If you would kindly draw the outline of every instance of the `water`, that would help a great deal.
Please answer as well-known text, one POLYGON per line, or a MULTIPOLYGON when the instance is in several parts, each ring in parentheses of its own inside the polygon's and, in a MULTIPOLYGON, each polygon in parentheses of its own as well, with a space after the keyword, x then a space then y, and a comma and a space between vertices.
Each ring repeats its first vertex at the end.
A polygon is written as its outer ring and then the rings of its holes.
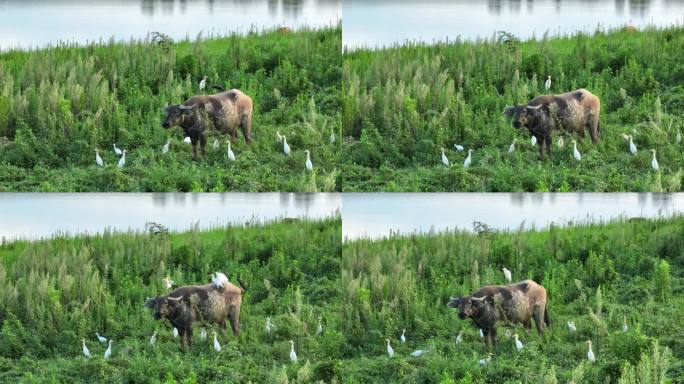
POLYGON ((361 193, 357 194, 343 194, 343 236, 346 240, 362 237, 378 238, 388 236, 390 231, 404 234, 452 229, 472 230, 474 221, 484 223, 496 230, 516 230, 522 226, 527 229, 534 227, 540 229, 552 223, 563 225, 569 222, 604 221, 621 216, 626 217, 644 217, 669 216, 675 212, 684 213, 684 193, 669 194, 627 193, 622 194, 600 193, 512 193, 494 193, 486 194, 464 193, 361 193))
POLYGON ((552 34, 565 34, 580 30, 593 32, 599 24, 604 27, 624 26, 631 22, 636 27, 647 25, 668 26, 674 24, 684 24, 684 0, 596 0, 592 1, 580 0, 565 1, 561 0, 493 0, 483 1, 461 0, 428 0, 419 2, 406 0, 343 0, 343 45, 349 48, 390 46, 410 39, 430 43, 437 40, 452 40, 459 36, 463 39, 489 38, 497 31, 504 30, 524 39, 534 36, 541 37, 547 30, 552 34))
POLYGON ((341 0, 156 0, 0 0, 0 49, 39 47, 60 41, 83 43, 108 39, 127 40, 131 38, 144 38, 149 32, 156 31, 162 32, 175 38, 194 37, 201 31, 206 33, 225 34, 232 31, 247 32, 253 25, 257 28, 280 26, 296 27, 304 25, 317 26, 336 24, 341 16, 341 0))
POLYGON ((194 194, 172 193, 137 194, 130 193, 118 194, 84 193, 73 194, 31 193, 0 193, 0 237, 9 240, 20 238, 35 239, 52 236, 57 233, 100 233, 106 229, 122 230, 144 230, 146 222, 159 223, 174 231, 192 228, 195 224, 201 229, 229 223, 240 223, 256 219, 260 221, 284 217, 319 218, 331 216, 340 209, 341 195, 334 193, 223 193, 219 194, 209 193, 194 194))

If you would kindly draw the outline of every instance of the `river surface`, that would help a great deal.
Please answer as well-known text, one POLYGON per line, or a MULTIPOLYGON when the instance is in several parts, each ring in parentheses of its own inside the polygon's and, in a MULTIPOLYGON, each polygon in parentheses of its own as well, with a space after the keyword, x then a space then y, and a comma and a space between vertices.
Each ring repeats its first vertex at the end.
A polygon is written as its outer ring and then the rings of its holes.
POLYGON ((133 230, 145 230, 147 221, 159 223, 175 232, 194 227, 209 228, 230 223, 242 223, 254 220, 264 221, 279 218, 320 218, 332 216, 340 209, 341 195, 336 193, 160 193, 147 194, 127 193, 76 193, 0 193, 0 237, 6 240, 46 238, 58 233, 65 234, 100 233, 107 229, 120 231, 133 230))
POLYGON ((194 39, 200 31, 206 38, 208 34, 224 35, 230 32, 246 33, 253 27, 257 29, 279 26, 298 27, 304 25, 317 27, 336 24, 341 17, 341 0, 125 0, 0 0, 0 49, 41 47, 61 41, 84 43, 114 38, 119 41, 146 37, 148 33, 155 31, 165 33, 175 39, 189 37, 194 39))
POLYGON ((564 226, 570 222, 605 221, 620 217, 648 217, 669 216, 676 212, 684 214, 684 193, 674 194, 626 193, 622 194, 604 193, 490 193, 344 193, 342 198, 343 212, 343 235, 346 240, 362 237, 379 238, 389 236, 390 232, 402 234, 459 229, 464 230, 473 230, 474 222, 480 222, 496 230, 516 230, 521 227, 542 229, 553 223, 564 226))
POLYGON ((461 0, 428 0, 424 1, 394 0, 343 0, 343 45, 350 49, 361 47, 376 48, 411 41, 431 43, 436 41, 453 40, 459 37, 469 40, 492 37, 496 31, 507 31, 524 40, 533 36, 540 37, 547 31, 552 35, 573 33, 577 31, 593 31, 600 26, 604 28, 631 25, 640 28, 646 25, 665 26, 684 24, 684 0, 525 0, 491 0, 483 1, 461 0))

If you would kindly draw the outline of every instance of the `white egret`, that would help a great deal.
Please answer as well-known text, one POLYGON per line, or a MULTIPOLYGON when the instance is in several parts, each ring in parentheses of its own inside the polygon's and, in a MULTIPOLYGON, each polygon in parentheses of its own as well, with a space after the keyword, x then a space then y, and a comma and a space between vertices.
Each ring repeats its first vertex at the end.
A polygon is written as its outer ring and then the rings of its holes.
POLYGON ((568 327, 571 332, 575 332, 577 330, 575 325, 574 321, 568 321, 567 324, 568 327))
POLYGON ((633 142, 633 138, 632 135, 630 135, 628 136, 629 140, 629 150, 632 155, 636 155, 637 151, 637 147, 636 146, 633 142))
POLYGON ((99 150, 97 148, 95 149, 96 155, 96 164, 101 167, 105 166, 104 165, 104 163, 102 159, 99 154, 99 150))
POLYGON ((400 337, 401 342, 404 343, 406 342, 405 331, 405 330, 404 328, 400 337))
POLYGON ((207 332, 206 332, 205 328, 201 328, 200 337, 201 340, 206 340, 207 336, 207 332))
POLYGON ((587 341, 588 345, 588 349, 587 356, 589 361, 593 363, 594 362, 596 361, 594 353, 592 349, 592 344, 591 340, 589 340, 587 341))
POLYGON ((123 152, 122 151, 121 149, 117 148, 115 142, 113 145, 115 154, 118 156, 121 156, 123 152))
POLYGON ((468 151, 468 155, 464 161, 463 166, 464 168, 468 168, 470 165, 472 161, 472 155, 473 149, 469 149, 468 151))
POLYGON ((174 281, 168 276, 163 279, 162 280, 166 288, 167 289, 171 289, 174 283, 174 281))
POLYGON ((509 283, 512 282, 512 276, 511 271, 504 267, 502 270, 506 279, 509 283))
POLYGON ((162 154, 164 155, 168 153, 169 151, 170 143, 170 139, 167 139, 167 141, 163 147, 162 148, 162 154))
POLYGON ((124 149, 122 152, 122 156, 119 160, 118 164, 118 168, 122 169, 125 165, 126 161, 126 155, 127 151, 124 149))
POLYGON ((157 331, 154 331, 153 335, 150 338, 150 342, 149 340, 150 345, 154 345, 156 341, 157 333, 157 331))
POLYGON ((276 130, 276 136, 275 134, 276 140, 277 143, 282 143, 283 137, 278 130, 277 132, 276 130))
POLYGON ((85 339, 82 339, 82 352, 85 357, 90 358, 93 356, 91 354, 85 343, 85 339))
POLYGON ((174 338, 177 338, 179 334, 178 330, 175 326, 173 329, 173 334, 174 338))
POLYGON ((559 148, 563 148, 564 147, 564 143, 562 135, 561 137, 560 135, 557 141, 557 145, 559 148))
POLYGON ((682 140, 682 138, 680 130, 678 128, 677 133, 675 138, 676 144, 680 144, 682 140))
POLYGON ((96 336, 97 336, 99 342, 104 343, 108 342, 106 341, 108 340, 104 337, 98 334, 100 333, 96 332, 96 336))
POLYGON ((283 141, 283 150, 285 155, 288 156, 289 156, 291 151, 286 139, 286 136, 283 135, 282 137, 283 141))
POLYGON ((294 343, 291 339, 289 342, 290 342, 291 347, 289 355, 291 362, 296 363, 297 361, 297 355, 294 348, 294 343))
POLYGON ((215 139, 212 145, 212 149, 215 150, 219 149, 220 145, 218 140, 216 139, 215 139))
POLYGON ((424 354, 428 352, 428 350, 416 350, 412 352, 409 354, 413 357, 420 357, 424 354))
POLYGON ((517 139, 518 138, 514 138, 513 142, 510 145, 508 149, 508 153, 513 153, 515 150, 515 146, 517 139))
POLYGON ((265 332, 266 334, 270 334, 271 331, 276 329, 276 327, 271 322, 271 318, 269 317, 266 318, 265 328, 265 332))
POLYGON ((576 141, 574 140, 572 140, 573 144, 573 155, 576 161, 581 161, 581 155, 577 148, 576 141))
POLYGON ((390 343, 390 339, 386 339, 387 343, 387 347, 386 347, 389 357, 393 357, 395 353, 393 348, 391 347, 390 343))
POLYGON ((220 352, 221 350, 221 346, 217 338, 217 334, 214 330, 213 335, 214 333, 213 346, 213 347, 216 352, 220 352))
POLYGON ((482 330, 480 327, 479 332, 479 334, 481 338, 484 338, 484 335, 482 330))
POLYGON ((458 152, 464 151, 464 147, 463 146, 458 144, 454 144, 454 148, 458 151, 460 151, 458 152))
POLYGON ((311 171, 313 170, 313 166, 312 162, 310 158, 310 152, 307 148, 307 150, 305 150, 306 156, 305 166, 306 170, 311 171))
POLYGON ((491 361, 492 353, 489 353, 487 358, 479 360, 479 364, 481 365, 485 365, 489 363, 491 361))
POLYGON ((517 333, 513 335, 513 337, 515 341, 515 345, 517 350, 520 351, 523 349, 523 345, 521 341, 520 341, 517 333))
POLYGON ((234 153, 231 148, 231 143, 228 139, 227 144, 227 154, 229 161, 235 161, 236 159, 236 157, 234 153))
POLYGON ((110 338, 108 347, 106 350, 104 354, 104 359, 109 359, 110 355, 111 357, 112 349, 112 342, 113 342, 110 338))
POLYGON ((202 91, 205 89, 206 85, 206 81, 208 78, 207 76, 203 76, 203 77, 199 84, 199 90, 202 91))
POLYGON ((321 335, 323 331, 321 320, 322 320, 321 316, 319 316, 318 319, 318 323, 316 331, 316 335, 321 335))
POLYGON ((186 136, 183 141, 183 142, 187 144, 191 144, 192 142, 191 138, 187 136, 186 136))
POLYGON ((652 165, 652 169, 656 171, 659 171, 659 166, 658 162, 656 158, 656 150, 654 149, 650 150, 652 151, 653 156, 651 164, 652 165))
POLYGON ((546 91, 549 91, 551 87, 552 83, 551 78, 551 76, 549 75, 546 80, 545 83, 545 87, 546 91))
POLYGON ((533 146, 537 144, 537 140, 536 136, 533 135, 531 139, 531 145, 533 146))
POLYGON ((622 331, 624 332, 628 332, 628 326, 626 316, 623 316, 623 324, 622 331))
POLYGON ((336 136, 334 131, 331 127, 331 133, 329 139, 330 144, 334 144, 336 140, 336 136))
POLYGON ((212 277, 212 282, 215 286, 219 288, 223 288, 223 286, 229 283, 229 281, 225 274, 221 272, 216 272, 212 277))
POLYGON ((444 166, 448 167, 449 165, 449 160, 445 154, 444 149, 445 148, 441 148, 441 160, 444 165, 444 166))
POLYGON ((463 341, 462 340, 463 331, 460 331, 458 335, 456 336, 456 340, 455 340, 457 344, 459 344, 463 341))

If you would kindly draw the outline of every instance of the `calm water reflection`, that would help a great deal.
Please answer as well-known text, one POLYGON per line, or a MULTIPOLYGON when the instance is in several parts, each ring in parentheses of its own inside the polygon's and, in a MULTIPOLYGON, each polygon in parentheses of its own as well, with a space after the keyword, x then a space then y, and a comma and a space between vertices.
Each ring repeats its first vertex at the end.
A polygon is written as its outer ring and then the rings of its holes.
POLYGON ((38 47, 59 41, 71 41, 82 43, 115 37, 118 41, 144 37, 151 31, 163 32, 175 38, 195 37, 198 32, 222 34, 233 31, 246 32, 252 27, 260 28, 284 25, 295 28, 302 25, 317 26, 335 24, 341 16, 341 0, 0 0, 0 50, 12 47, 38 47))
POLYGON ((592 221, 607 220, 621 216, 628 217, 649 217, 684 212, 684 194, 644 194, 628 193, 624 194, 592 193, 567 194, 521 193, 510 194, 504 193, 475 194, 461 193, 414 194, 410 193, 362 193, 358 194, 343 194, 343 236, 348 239, 360 237, 381 237, 389 235, 390 231, 402 233, 423 232, 432 230, 459 229, 472 230, 474 221, 485 223, 492 228, 500 230, 517 230, 521 225, 527 228, 543 228, 553 222, 561 225, 573 221, 592 221))
POLYGON ((194 194, 171 193, 137 194, 128 193, 118 194, 81 193, 75 194, 53 194, 49 193, 21 194, 0 194, 0 237, 5 239, 28 238, 32 239, 50 236, 57 232, 80 233, 97 233, 109 228, 124 231, 129 229, 138 230, 145 229, 145 222, 156 222, 176 231, 186 229, 196 224, 202 229, 227 223, 244 222, 252 219, 265 220, 283 217, 295 217, 318 218, 330 216, 340 209, 341 195, 334 193, 226 193, 218 194, 208 193, 194 194))
POLYGON ((547 30, 552 34, 565 34, 580 30, 594 31, 598 25, 606 27, 622 26, 631 23, 637 27, 649 24, 662 26, 684 23, 684 0, 676 0, 493 0, 483 1, 461 0, 428 0, 419 2, 406 0, 343 0, 343 45, 352 48, 361 46, 374 47, 391 45, 409 40, 416 40, 430 43, 436 40, 454 39, 459 36, 464 39, 489 38, 497 31, 504 30, 523 38, 534 36, 541 37, 547 30))

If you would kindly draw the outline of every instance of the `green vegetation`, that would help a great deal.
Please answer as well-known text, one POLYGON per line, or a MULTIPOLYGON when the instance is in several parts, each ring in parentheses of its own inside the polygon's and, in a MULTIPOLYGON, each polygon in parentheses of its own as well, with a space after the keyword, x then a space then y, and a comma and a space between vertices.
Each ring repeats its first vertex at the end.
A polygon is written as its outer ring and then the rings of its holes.
MULTIPOLYGON (((280 31, 274 30, 215 38, 175 42, 160 34, 143 41, 98 43, 83 47, 62 45, 34 51, 13 51, 0 54, 0 191, 339 191, 338 144, 329 144, 329 136, 334 130, 340 137, 341 27, 337 25, 317 30, 280 31), (161 127, 164 105, 181 103, 199 92, 198 83, 205 74, 209 83, 240 89, 254 100, 253 145, 247 146, 242 138, 232 146, 238 160, 232 163, 227 160, 225 137, 212 129, 209 136, 207 156, 198 162, 192 161, 191 147, 184 142, 181 128, 168 131, 161 127), (286 135, 293 152, 287 158, 275 142, 276 130, 286 135), (126 167, 119 171, 112 146, 128 149, 126 167), (305 172, 305 149, 311 149, 314 172, 305 172), (100 168, 95 165, 95 148, 99 148, 107 167, 100 168), (172 139, 170 153, 163 157, 161 150, 168 138, 172 139), (210 149, 216 137, 221 143, 220 151, 210 149)), ((208 88, 205 93, 219 92, 208 88)))
POLYGON ((467 383, 676 383, 684 381, 684 341, 680 322, 684 313, 684 216, 669 219, 617 221, 605 224, 578 224, 565 228, 555 227, 538 231, 424 234, 392 237, 379 240, 355 240, 345 244, 342 257, 342 287, 344 298, 341 333, 346 337, 344 352, 344 374, 348 382, 467 383), (512 339, 506 339, 504 326, 499 327, 499 343, 489 364, 480 367, 479 360, 488 356, 484 344, 471 320, 459 320, 456 310, 446 308, 450 296, 468 295, 486 284, 505 284, 503 266, 511 269, 514 281, 532 279, 546 287, 551 325, 543 337, 518 325, 509 329, 518 333, 524 346, 521 352, 517 351, 512 339), (587 343, 591 339, 597 362, 591 364, 587 358, 587 343), (390 338, 397 355, 390 359, 386 352, 385 338, 390 338), (413 350, 433 348, 419 359, 408 355, 413 350), (575 321, 577 332, 569 332, 566 321, 575 321), (405 327, 407 340, 403 345, 398 339, 405 327), (463 341, 457 345, 454 337, 463 330, 463 341), (623 315, 627 318, 628 331, 623 333, 623 315))
POLYGON ((597 31, 591 37, 584 33, 521 42, 508 34, 488 41, 442 43, 434 45, 409 44, 381 50, 363 49, 345 53, 343 67, 342 125, 347 142, 342 154, 344 191, 678 191, 683 189, 684 143, 675 144, 676 131, 684 131, 684 87, 681 83, 684 73, 681 61, 681 48, 684 44, 684 27, 666 29, 597 31), (584 87, 601 98, 601 144, 594 146, 588 136, 577 144, 583 159, 578 163, 573 159, 571 137, 566 134, 564 148, 559 150, 554 135, 554 160, 545 162, 537 161, 537 150, 531 146, 529 131, 516 131, 502 113, 506 105, 521 104, 543 93, 547 74, 552 76, 552 93, 561 93, 584 87), (466 171, 462 166, 466 153, 453 150, 456 143, 475 150, 471 167, 466 171), (636 156, 630 155, 622 133, 632 134, 639 151, 636 156), (650 151, 657 149, 660 172, 652 172, 650 151), (445 147, 452 166, 446 169, 440 161, 440 147, 445 147), (511 155, 506 149, 518 137, 517 150, 511 155))
POLYGON ((344 342, 339 321, 332 313, 339 310, 339 278, 342 246, 340 217, 314 221, 251 223, 203 231, 154 235, 143 233, 107 233, 95 236, 59 237, 34 242, 20 241, 0 245, 0 382, 40 383, 44 382, 227 383, 272 383, 329 381, 340 374, 339 356, 344 342), (162 278, 168 275, 179 285, 205 284, 214 271, 224 271, 233 282, 238 274, 247 286, 241 313, 241 333, 237 338, 215 326, 206 327, 210 336, 205 342, 199 339, 199 326, 195 326, 195 345, 183 353, 168 324, 153 320, 152 312, 143 306, 146 296, 165 294, 162 278), (114 340, 112 358, 103 359, 105 347, 96 340, 95 331, 114 340), (213 330, 218 331, 222 350, 217 356, 210 340, 213 330), (290 339, 294 340, 299 361, 296 365, 289 362, 290 339), (81 338, 85 338, 93 357, 87 360, 81 353, 81 338), (267 315, 278 328, 268 336, 264 330, 267 315), (322 316, 323 334, 316 335, 318 316, 322 316), (156 344, 151 347, 149 340, 155 329, 158 333, 156 344))

